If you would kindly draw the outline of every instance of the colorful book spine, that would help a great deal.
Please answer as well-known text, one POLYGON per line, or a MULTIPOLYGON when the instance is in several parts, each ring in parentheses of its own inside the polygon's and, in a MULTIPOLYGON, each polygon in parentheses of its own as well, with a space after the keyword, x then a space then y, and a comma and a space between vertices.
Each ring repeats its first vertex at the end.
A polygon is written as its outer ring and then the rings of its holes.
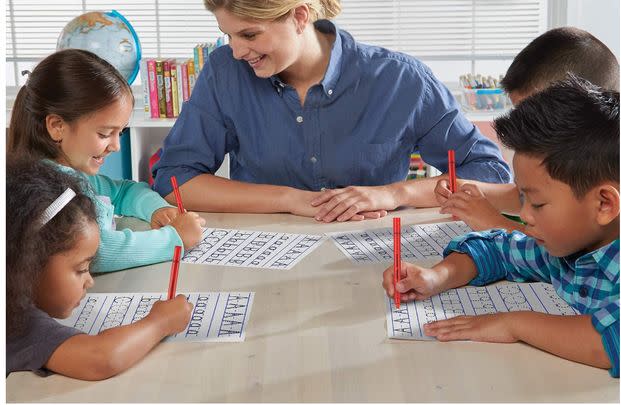
POLYGON ((170 62, 171 80, 172 99, 173 117, 178 117, 179 113, 179 94, 178 90, 179 86, 178 82, 179 80, 177 74, 177 64, 175 60, 171 58, 170 62))
POLYGON ((197 73, 195 69, 194 59, 189 59, 188 62, 188 72, 189 88, 190 94, 193 89, 197 78, 197 73))
POLYGON ((183 107, 183 78, 181 77, 183 74, 182 70, 183 63, 181 63, 177 62, 176 67, 177 65, 177 96, 178 94, 177 101, 177 106, 179 109, 179 111, 177 115, 181 114, 181 110, 183 107))
POLYGON ((182 96, 183 102, 188 101, 190 92, 188 76, 188 63, 186 62, 181 65, 181 78, 182 92, 182 96))
POLYGON ((205 63, 207 63, 209 54, 213 48, 212 49, 213 45, 212 43, 205 43, 202 49, 203 51, 203 63, 201 66, 201 71, 203 68, 205 63))
POLYGON ((151 118, 159 118, 158 89, 156 73, 156 64, 154 59, 148 59, 147 62, 148 81, 143 85, 148 86, 149 93, 150 113, 151 118))
POLYGON ((159 110, 159 115, 162 119, 166 117, 166 96, 164 78, 164 74, 163 61, 157 59, 156 64, 156 73, 157 87, 157 91, 159 110))
POLYGON ((199 45, 198 45, 193 48, 194 53, 193 64, 195 67, 200 66, 199 63, 199 45))
POLYGON ((143 91, 143 108, 145 117, 151 117, 150 108, 149 90, 148 79, 147 64, 145 60, 140 60, 140 66, 139 70, 140 74, 142 87, 143 91))
POLYGON ((204 44, 201 44, 197 46, 198 48, 198 65, 195 66, 196 72, 199 72, 202 68, 204 64, 204 56, 203 52, 204 44))
POLYGON ((168 60, 163 61, 164 82, 165 92, 166 118, 173 118, 174 116, 172 104, 172 95, 171 76, 170 63, 168 60))

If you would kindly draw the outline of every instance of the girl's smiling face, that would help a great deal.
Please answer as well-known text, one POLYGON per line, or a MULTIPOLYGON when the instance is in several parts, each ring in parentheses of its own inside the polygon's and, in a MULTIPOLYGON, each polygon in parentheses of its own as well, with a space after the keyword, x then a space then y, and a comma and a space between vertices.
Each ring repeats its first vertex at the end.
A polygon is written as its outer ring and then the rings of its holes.
POLYGON ((132 100, 128 96, 123 96, 110 105, 91 114, 80 118, 74 122, 68 123, 63 121, 59 123, 60 129, 56 129, 56 135, 52 138, 61 140, 60 146, 62 153, 57 162, 63 164, 89 175, 96 175, 109 154, 120 150, 120 135, 128 124, 133 108, 132 100))

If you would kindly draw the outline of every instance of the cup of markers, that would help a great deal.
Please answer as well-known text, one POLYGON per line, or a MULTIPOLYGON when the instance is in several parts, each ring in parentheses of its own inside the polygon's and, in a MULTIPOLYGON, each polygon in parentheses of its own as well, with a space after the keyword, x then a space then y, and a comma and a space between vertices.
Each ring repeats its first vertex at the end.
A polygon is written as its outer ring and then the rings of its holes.
POLYGON ((464 109, 475 112, 494 111, 501 111, 511 107, 511 103, 508 97, 499 84, 503 77, 502 75, 497 79, 490 76, 485 76, 468 74, 460 76, 460 84, 462 93, 461 102, 464 109))

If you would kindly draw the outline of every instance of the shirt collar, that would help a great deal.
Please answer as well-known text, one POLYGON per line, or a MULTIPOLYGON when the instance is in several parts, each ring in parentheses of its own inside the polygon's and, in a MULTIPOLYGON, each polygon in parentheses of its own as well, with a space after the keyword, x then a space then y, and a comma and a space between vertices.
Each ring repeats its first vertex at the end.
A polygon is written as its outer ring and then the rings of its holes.
POLYGON ((280 93, 282 92, 282 89, 287 85, 276 75, 274 75, 269 78, 274 88, 280 93))
POLYGON ((335 35, 335 39, 331 51, 329 62, 322 83, 324 91, 328 96, 332 95, 333 90, 340 77, 342 69, 341 70, 343 59, 343 45, 340 33, 336 26, 330 20, 319 20, 314 23, 317 30, 323 33, 331 33, 335 35))
POLYGON ((619 278, 619 258, 620 242, 618 238, 611 243, 591 252, 585 254, 577 258, 575 262, 576 267, 586 265, 589 263, 594 263, 609 280, 613 281, 619 278))
MULTIPOLYGON (((335 24, 328 20, 319 20, 314 23, 315 28, 322 33, 330 33, 335 34, 335 39, 333 44, 327 69, 323 79, 321 83, 324 91, 330 97, 333 93, 333 89, 337 82, 341 74, 341 69, 343 57, 343 44, 340 33, 335 24)), ((286 85, 276 74, 270 77, 271 83, 280 94, 286 85)))

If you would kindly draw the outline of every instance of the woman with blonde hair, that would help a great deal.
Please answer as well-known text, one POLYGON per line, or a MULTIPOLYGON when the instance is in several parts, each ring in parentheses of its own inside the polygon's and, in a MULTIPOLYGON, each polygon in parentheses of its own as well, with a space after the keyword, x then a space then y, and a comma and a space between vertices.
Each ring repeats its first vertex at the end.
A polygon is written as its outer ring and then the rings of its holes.
POLYGON ((324 222, 377 218, 400 206, 436 206, 433 190, 438 179, 406 180, 410 154, 418 150, 426 162, 444 171, 447 167, 447 150, 455 149, 458 177, 492 182, 509 182, 510 174, 497 146, 482 135, 459 111, 457 102, 425 65, 411 56, 360 43, 329 20, 341 12, 338 0, 205 0, 206 8, 215 15, 220 29, 229 37, 229 44, 214 51, 207 59, 190 98, 165 141, 160 160, 154 167, 155 189, 170 201, 174 199, 169 179, 173 175, 177 176, 187 209, 216 212, 285 212, 311 217, 324 222), (228 152, 230 156, 230 180, 214 175, 228 152))

